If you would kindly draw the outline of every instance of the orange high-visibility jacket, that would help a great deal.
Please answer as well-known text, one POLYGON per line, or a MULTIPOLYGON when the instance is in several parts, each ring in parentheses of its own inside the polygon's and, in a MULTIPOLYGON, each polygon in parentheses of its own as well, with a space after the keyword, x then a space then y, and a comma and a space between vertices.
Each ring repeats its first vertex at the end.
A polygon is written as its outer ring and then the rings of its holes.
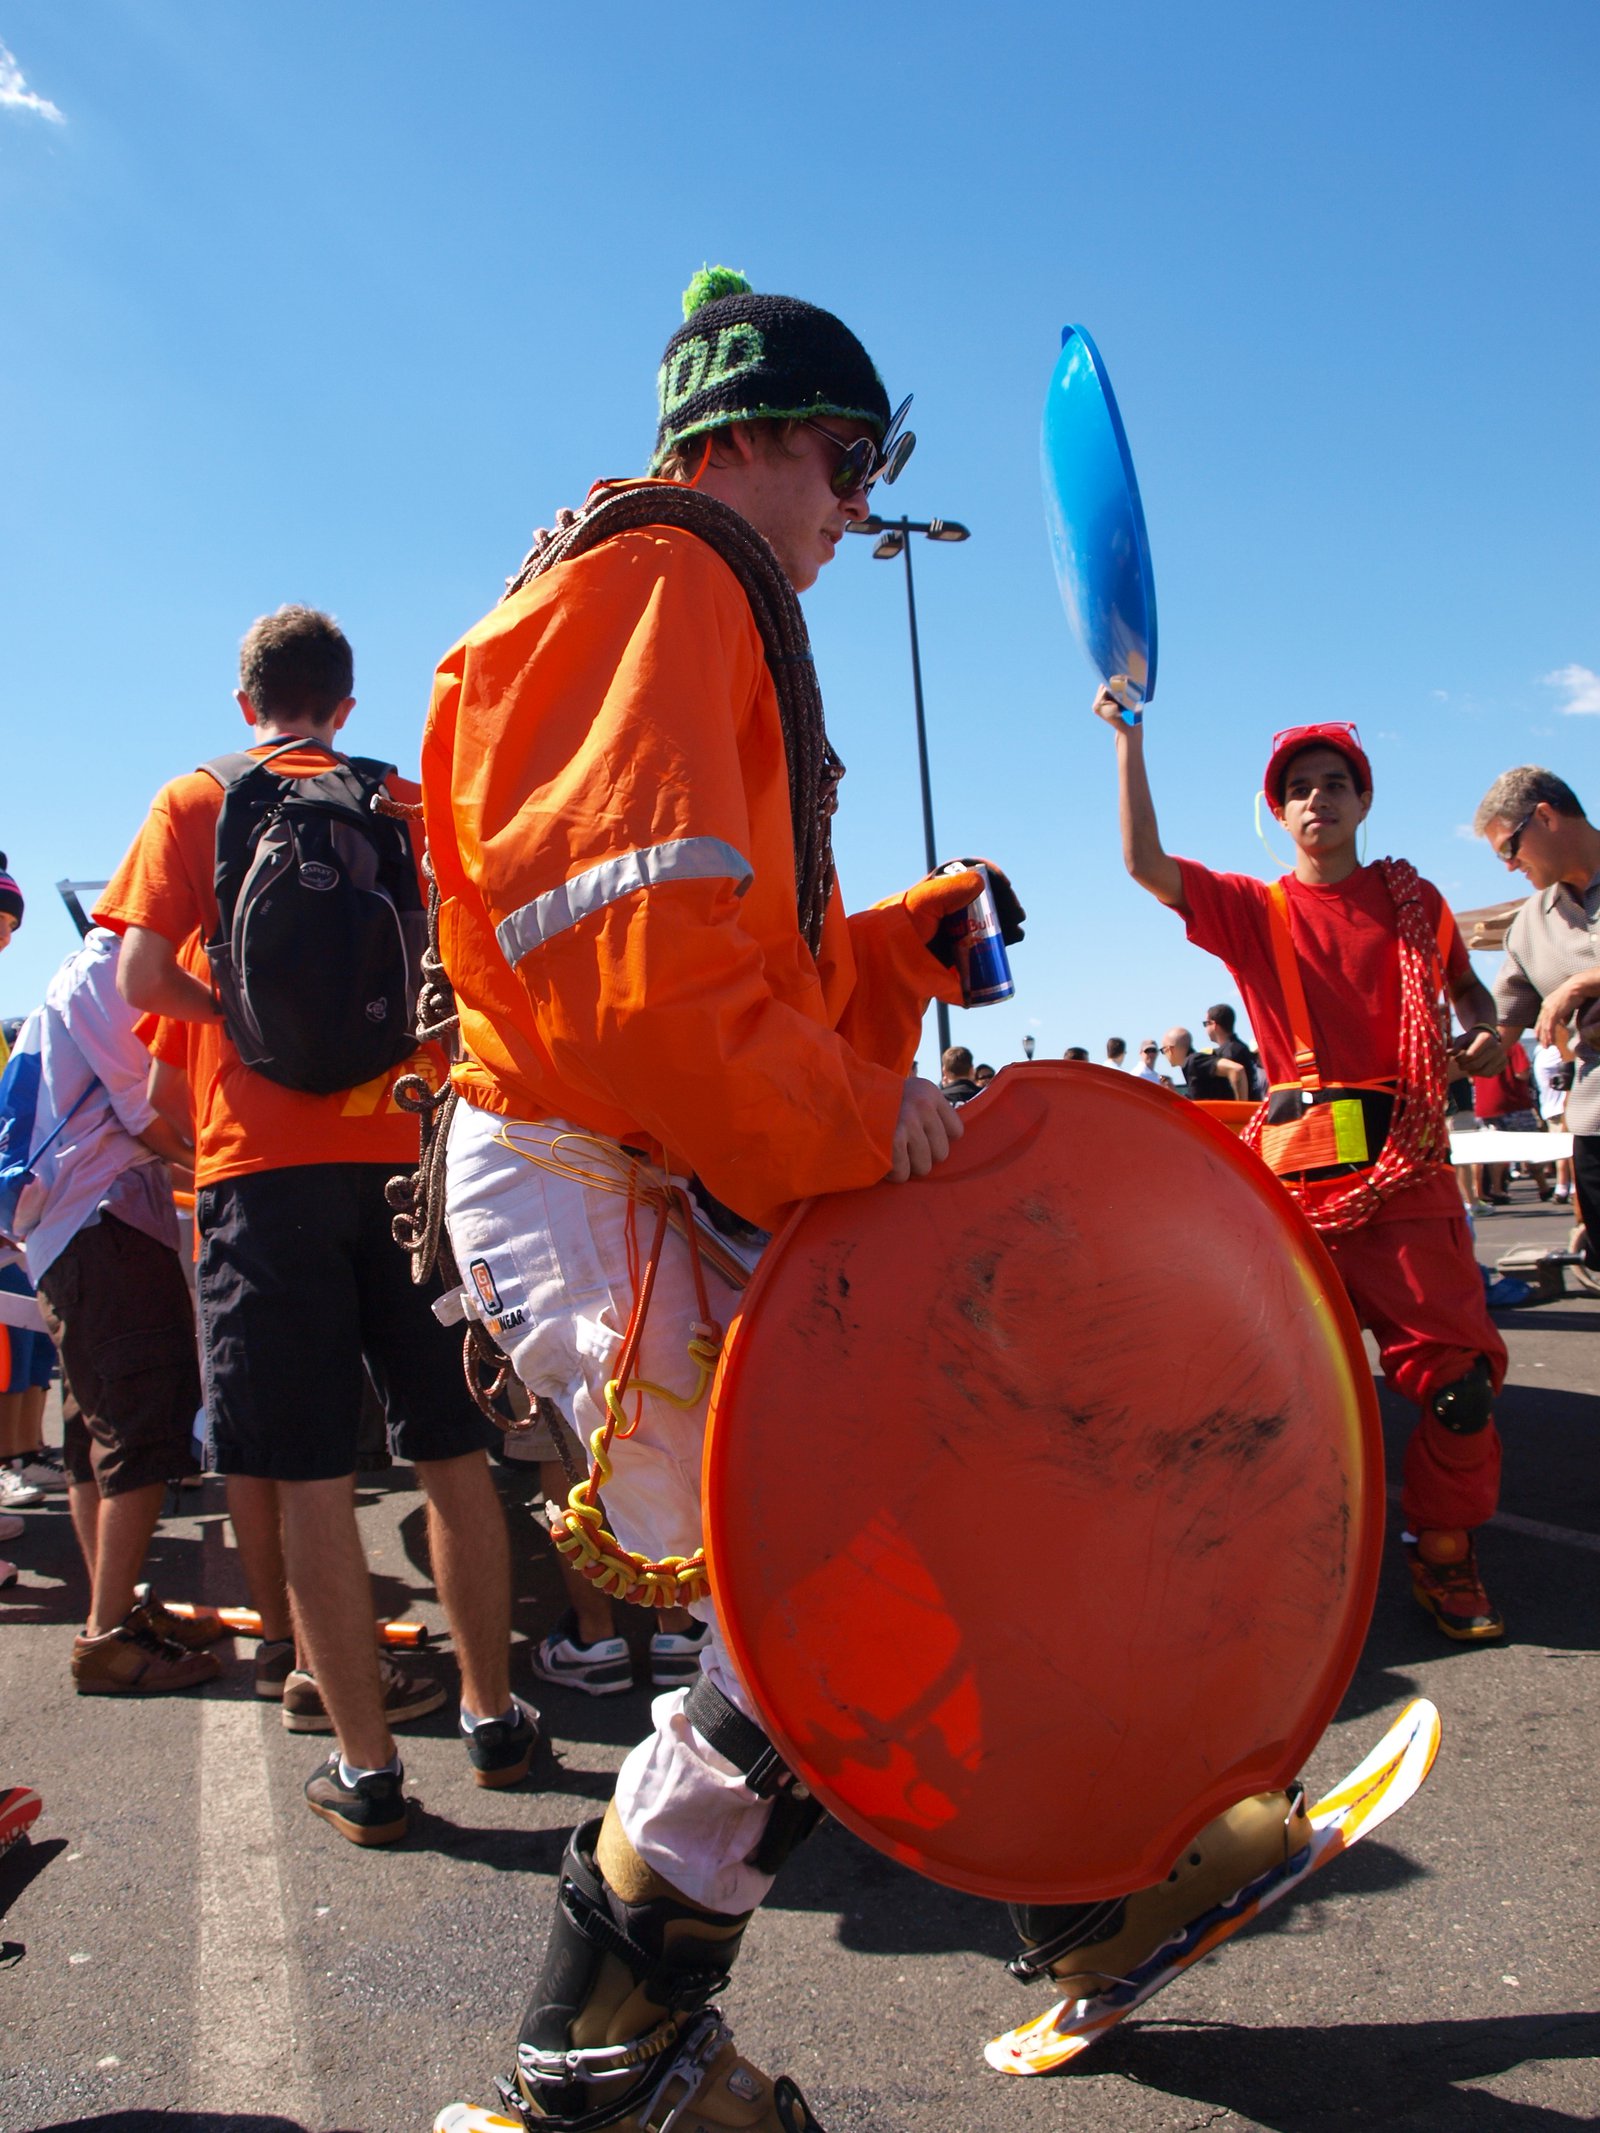
POLYGON ((422 758, 426 828, 442 899, 442 953, 459 1002, 465 1057, 453 1074, 469 1101, 512 1118, 560 1118, 655 1152, 748 1218, 770 1228, 798 1198, 873 1183, 888 1170, 900 1098, 929 998, 960 999, 956 978, 924 946, 942 912, 970 899, 979 884, 969 875, 940 878, 848 920, 835 889, 816 960, 798 930, 787 767, 775 691, 749 605, 731 568, 707 545, 683 530, 658 528, 624 533, 545 574, 487 616, 449 652, 437 673, 422 758))

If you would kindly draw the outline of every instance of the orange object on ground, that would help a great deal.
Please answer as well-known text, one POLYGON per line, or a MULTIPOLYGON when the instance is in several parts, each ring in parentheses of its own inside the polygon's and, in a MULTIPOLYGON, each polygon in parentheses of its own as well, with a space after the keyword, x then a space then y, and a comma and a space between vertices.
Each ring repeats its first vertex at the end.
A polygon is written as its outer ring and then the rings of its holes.
POLYGON ((992 1898, 1057 1902, 1109 1897, 1154 1883, 1200 1826, 1247 1794, 1285 1785, 1319 1739, 1354 1671, 1375 1591, 1384 1509, 1377 1403, 1352 1311, 1324 1248, 1288 1197, 1223 1126, 1133 1078, 1045 1063, 1008 1069, 964 1111, 965 1137, 928 1179, 811 1201, 762 1258, 718 1373, 705 1466, 706 1535, 714 1595, 734 1658, 780 1751, 831 1812, 868 1842, 934 1879, 992 1898))
MULTIPOLYGON (((234 1607, 213 1607, 205 1604, 163 1601, 166 1612, 182 1619, 215 1621, 234 1634, 259 1638, 262 1633, 261 1617, 256 1610, 234 1607)), ((428 1644, 430 1633, 425 1623, 407 1621, 379 1620, 377 1626, 379 1641, 389 1649, 420 1649, 428 1644)))

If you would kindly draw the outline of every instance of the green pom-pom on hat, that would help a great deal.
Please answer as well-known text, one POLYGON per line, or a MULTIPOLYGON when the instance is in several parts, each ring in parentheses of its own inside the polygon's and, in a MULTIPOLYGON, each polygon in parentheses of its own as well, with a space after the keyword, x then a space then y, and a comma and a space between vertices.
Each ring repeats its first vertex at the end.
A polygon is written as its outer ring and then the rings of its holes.
POLYGON ((741 272, 719 265, 714 267, 704 266, 692 278, 682 297, 683 317, 687 320, 706 304, 722 297, 753 293, 753 285, 741 272))

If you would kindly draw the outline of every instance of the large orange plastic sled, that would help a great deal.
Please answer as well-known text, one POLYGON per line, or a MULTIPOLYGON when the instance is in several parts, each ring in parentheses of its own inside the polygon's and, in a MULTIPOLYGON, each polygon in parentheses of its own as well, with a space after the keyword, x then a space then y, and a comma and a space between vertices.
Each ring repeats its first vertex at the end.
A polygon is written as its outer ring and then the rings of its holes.
POLYGON ((715 1383, 705 1469, 706 1533, 713 1588, 730 1648, 775 1743, 832 1814, 873 1845, 937 1880, 996 1899, 1066 1901, 1120 1894, 1159 1880, 1192 1834, 1242 1795, 1287 1784, 1320 1736, 1352 1675, 1372 1605, 1383 1519, 1381 1445, 1373 1385, 1352 1313, 1323 1246, 1273 1179, 1227 1130, 1164 1092, 1094 1066, 1009 1067, 964 1112, 965 1138, 929 1179, 808 1202, 761 1259, 715 1383))

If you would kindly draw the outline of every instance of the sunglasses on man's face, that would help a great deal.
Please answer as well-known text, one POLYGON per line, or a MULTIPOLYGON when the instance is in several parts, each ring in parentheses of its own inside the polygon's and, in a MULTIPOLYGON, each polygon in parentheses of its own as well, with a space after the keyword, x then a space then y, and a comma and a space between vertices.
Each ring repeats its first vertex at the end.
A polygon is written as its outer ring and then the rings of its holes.
POLYGON ((902 427, 912 398, 908 396, 893 415, 881 443, 867 437, 846 443, 813 419, 802 418, 802 424, 830 442, 839 455, 830 476, 830 489, 841 499, 867 492, 880 479, 892 484, 903 469, 915 447, 915 434, 902 427))
POLYGON ((1515 865, 1519 856, 1521 843, 1526 830, 1532 823, 1538 811, 1537 803, 1516 825, 1499 850, 1497 855, 1508 868, 1515 865))

